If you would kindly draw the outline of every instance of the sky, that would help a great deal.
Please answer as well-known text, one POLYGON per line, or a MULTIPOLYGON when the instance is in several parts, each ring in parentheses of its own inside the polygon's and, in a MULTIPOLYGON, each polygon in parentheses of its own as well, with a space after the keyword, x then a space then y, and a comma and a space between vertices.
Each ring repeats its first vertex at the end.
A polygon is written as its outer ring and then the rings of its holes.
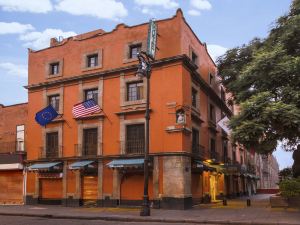
MULTIPOLYGON (((226 50, 247 43, 255 37, 265 38, 277 18, 287 12, 292 0, 0 0, 0 104, 9 105, 27 101, 27 92, 23 87, 27 82, 27 48, 36 50, 48 47, 50 37, 67 37, 101 28, 110 32, 117 24, 122 23, 133 25, 146 22, 151 18, 160 19, 171 17, 175 14, 177 8, 181 8, 187 21, 202 42, 206 42, 210 53, 213 58, 224 54, 226 50)), ((275 154, 280 163, 280 167, 284 168, 292 163, 291 155, 278 150, 275 154)))

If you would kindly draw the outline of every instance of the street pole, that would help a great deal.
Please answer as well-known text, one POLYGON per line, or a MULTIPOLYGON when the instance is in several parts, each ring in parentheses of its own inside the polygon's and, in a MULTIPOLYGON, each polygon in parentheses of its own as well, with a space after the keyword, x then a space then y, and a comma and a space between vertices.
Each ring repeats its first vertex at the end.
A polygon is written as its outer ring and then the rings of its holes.
POLYGON ((141 69, 142 67, 142 62, 146 64, 146 66, 145 70, 143 74, 146 78, 146 84, 147 88, 146 95, 146 107, 145 118, 146 122, 145 139, 145 143, 144 164, 144 191, 142 208, 140 212, 140 216, 150 216, 150 212, 149 195, 148 191, 149 173, 149 152, 150 132, 150 122, 150 87, 151 67, 150 62, 148 57, 146 53, 140 53, 145 55, 145 57, 141 56, 140 54, 139 61, 140 59, 141 69))
POLYGON ((149 193, 148 189, 149 177, 149 156, 150 134, 150 84, 151 70, 151 66, 150 59, 146 52, 140 52, 138 56, 139 61, 139 65, 138 69, 137 74, 140 78, 146 77, 146 84, 147 88, 146 95, 146 109, 145 118, 146 122, 145 141, 144 165, 144 191, 142 208, 140 214, 142 216, 150 216, 150 212, 149 193))

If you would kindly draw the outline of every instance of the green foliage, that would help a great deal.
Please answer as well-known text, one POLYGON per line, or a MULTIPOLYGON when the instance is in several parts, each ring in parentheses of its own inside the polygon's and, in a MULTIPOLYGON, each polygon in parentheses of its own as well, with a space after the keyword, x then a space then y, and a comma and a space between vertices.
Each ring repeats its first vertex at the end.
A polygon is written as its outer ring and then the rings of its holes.
POLYGON ((300 196, 300 179, 285 179, 279 183, 279 188, 283 197, 296 197, 300 196))
POLYGON ((282 181, 286 179, 291 179, 293 177, 293 173, 292 168, 288 167, 286 168, 285 168, 281 170, 280 169, 278 176, 279 174, 280 181, 282 181))
POLYGON ((262 153, 270 153, 276 148, 278 141, 283 141, 286 150, 294 150, 296 146, 300 143, 299 136, 300 138, 300 0, 294 0, 288 14, 279 18, 266 39, 260 39, 256 38, 248 44, 229 50, 221 57, 217 61, 220 75, 227 90, 233 94, 233 101, 241 106, 240 114, 233 117, 230 122, 230 126, 233 131, 233 135, 234 140, 247 147, 253 147, 262 153))

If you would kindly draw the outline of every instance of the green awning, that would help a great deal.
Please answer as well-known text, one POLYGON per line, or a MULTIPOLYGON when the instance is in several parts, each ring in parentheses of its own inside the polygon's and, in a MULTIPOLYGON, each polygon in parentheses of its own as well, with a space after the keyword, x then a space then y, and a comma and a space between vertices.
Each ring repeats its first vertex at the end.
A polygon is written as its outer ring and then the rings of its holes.
POLYGON ((37 163, 30 166, 28 168, 29 171, 40 170, 45 170, 54 168, 54 167, 59 165, 60 164, 62 163, 60 162, 52 162, 50 163, 37 163))
POLYGON ((144 163, 144 159, 142 158, 138 158, 140 159, 118 159, 114 160, 107 164, 106 165, 111 168, 118 168, 135 167, 141 167, 144 163))
POLYGON ((73 163, 70 165, 69 164, 69 169, 72 170, 80 169, 84 168, 84 167, 89 165, 93 163, 95 161, 88 160, 84 160, 86 161, 80 161, 73 163))

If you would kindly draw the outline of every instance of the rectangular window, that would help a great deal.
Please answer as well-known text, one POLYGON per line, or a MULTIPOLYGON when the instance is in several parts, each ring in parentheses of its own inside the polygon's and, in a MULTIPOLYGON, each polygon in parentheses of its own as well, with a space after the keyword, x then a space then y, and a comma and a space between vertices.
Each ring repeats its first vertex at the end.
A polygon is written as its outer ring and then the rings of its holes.
POLYGON ((16 151, 24 151, 25 148, 24 147, 25 131, 25 126, 23 125, 18 125, 16 128, 17 137, 16 144, 16 151))
POLYGON ((137 82, 131 83, 127 83, 127 101, 135 101, 143 99, 143 82, 141 81, 137 82))
POLYGON ((83 132, 83 144, 82 155, 85 156, 93 156, 97 155, 98 141, 98 130, 97 128, 93 128, 91 129, 84 129, 83 132))
POLYGON ((197 89, 196 91, 193 87, 192 90, 192 106, 196 108, 197 108, 197 89))
POLYGON ((140 44, 135 44, 137 45, 133 45, 129 46, 129 58, 137 58, 138 53, 141 52, 142 45, 140 44))
POLYGON ((93 99, 97 105, 98 103, 98 89, 88 89, 90 90, 86 90, 85 93, 85 100, 93 99))
POLYGON ((213 122, 215 123, 216 121, 216 117, 215 108, 211 103, 210 106, 210 114, 209 119, 213 122))
POLYGON ((214 77, 210 72, 209 74, 209 83, 211 86, 214 82, 214 77))
POLYGON ((221 98, 224 103, 226 99, 225 98, 225 92, 223 88, 221 88, 221 98))
POLYGON ((59 151, 58 153, 59 148, 58 143, 58 132, 54 132, 50 133, 47 133, 46 136, 46 157, 49 158, 54 158, 59 156, 59 151))
POLYGON ((127 125, 126 128, 126 153, 129 154, 144 154, 145 146, 145 131, 144 124, 136 124, 134 125, 127 125))
POLYGON ((51 63, 50 66, 50 75, 55 75, 59 74, 59 62, 55 62, 57 63, 51 63))
POLYGON ((59 109, 59 106, 60 96, 58 95, 51 95, 53 96, 49 96, 48 99, 48 104, 52 106, 58 113, 59 109))
POLYGON ((228 141, 227 140, 223 140, 223 161, 226 163, 228 160, 228 141))
POLYGON ((192 130, 192 152, 198 154, 199 154, 200 148, 199 132, 200 131, 194 128, 192 130))
POLYGON ((196 65, 198 65, 198 57, 193 51, 192 53, 192 62, 196 65))
POLYGON ((98 66, 98 54, 94 54, 92 55, 88 55, 87 58, 87 67, 94 67, 98 66))

